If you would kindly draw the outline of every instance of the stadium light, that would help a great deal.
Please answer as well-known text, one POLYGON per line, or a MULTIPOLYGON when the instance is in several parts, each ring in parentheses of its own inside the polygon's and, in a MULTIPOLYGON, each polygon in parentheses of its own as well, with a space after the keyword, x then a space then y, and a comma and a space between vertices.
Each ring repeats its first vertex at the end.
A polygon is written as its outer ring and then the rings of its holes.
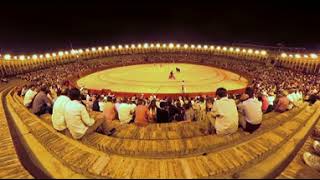
POLYGON ((162 47, 165 48, 168 46, 165 44, 163 44, 162 47))
POLYGON ((218 47, 216 48, 218 51, 222 49, 221 48, 220 46, 216 46, 218 47))
POLYGON ((260 54, 260 51, 259 50, 255 50, 255 54, 258 54, 256 55, 260 54))
POLYGON ((125 45, 125 49, 128 49, 129 47, 129 45, 125 45))
POLYGON ((116 48, 114 45, 110 48, 113 50, 117 49, 116 48))
POLYGON ((176 47, 179 48, 182 46, 179 44, 177 44, 176 47))
POLYGON ((33 56, 32 54, 32 59, 36 60, 37 58, 38 60, 38 57, 35 53, 33 56))
POLYGON ((161 45, 158 43, 156 45, 157 48, 160 48, 161 45))
POLYGON ((67 55, 70 53, 67 51, 65 51, 64 54, 67 55))
POLYGON ((293 58, 293 55, 291 54, 288 55, 290 56, 288 57, 293 58))
POLYGON ((208 49, 208 46, 206 45, 204 45, 204 49, 208 49))
POLYGON ((153 43, 149 46, 152 48, 154 48, 154 44, 153 43))
POLYGON ((223 47, 223 51, 227 51, 227 47, 223 47))
POLYGON ((90 49, 92 50, 90 51, 96 52, 96 48, 94 47, 90 49))
POLYGON ((48 52, 45 56, 46 58, 50 58, 51 56, 48 52))
POLYGON ((197 48, 200 49, 203 47, 200 45, 198 45, 197 48))
POLYGON ((170 49, 174 48, 174 44, 172 43, 170 43, 169 46, 170 49))
POLYGON ((294 57, 298 59, 299 58, 301 58, 301 55, 299 54, 295 54, 295 56, 294 57))
POLYGON ((233 49, 235 48, 231 47, 230 46, 229 51, 233 52, 235 50, 233 49))
POLYGON ((4 54, 4 59, 6 60, 10 60, 11 59, 11 55, 10 54, 6 54, 5 56, 4 54))
POLYGON ((132 44, 131 47, 132 48, 134 49, 135 48, 135 44, 132 44))
POLYGON ((81 54, 84 52, 82 51, 84 50, 80 49, 77 51, 81 54))
POLYGON ((195 47, 195 45, 192 44, 191 47, 193 50, 195 47))
POLYGON ((144 48, 149 48, 149 47, 148 43, 145 43, 144 46, 144 48))
POLYGON ((264 50, 262 50, 261 53, 263 56, 267 54, 268 53, 264 50))
POLYGON ((39 57, 40 57, 41 59, 45 56, 41 54, 39 57))
POLYGON ((58 54, 61 58, 64 54, 63 51, 59 51, 58 54))
POLYGON ((14 56, 14 60, 17 60, 19 58, 16 56, 14 56))
POLYGON ((310 57, 306 54, 304 54, 304 58, 308 58, 310 57))
POLYGON ((184 48, 187 49, 189 47, 188 44, 184 44, 184 48))
POLYGON ((213 50, 214 50, 215 47, 214 46, 210 46, 210 49, 213 50))
POLYGON ((119 44, 118 49, 122 49, 123 48, 121 44, 120 46, 119 44))
POLYGON ((248 51, 249 54, 252 54, 253 52, 252 48, 251 50, 250 48, 248 51))
POLYGON ((102 51, 102 47, 98 47, 98 51, 102 51))
POLYGON ((107 46, 106 45, 104 49, 106 50, 109 50, 109 47, 107 46))
POLYGON ((240 49, 238 48, 236 48, 236 52, 240 52, 240 49))
POLYGON ((30 56, 27 56, 27 60, 30 60, 30 56))
POLYGON ((143 46, 140 44, 138 44, 138 48, 141 48, 143 46))
POLYGON ((310 57, 313 59, 315 59, 319 57, 315 54, 313 53, 309 55, 311 56, 310 57))
POLYGON ((282 58, 286 58, 287 56, 287 54, 286 53, 282 53, 281 56, 282 58))
POLYGON ((55 57, 56 57, 56 53, 52 53, 52 56, 55 57))
POLYGON ((245 53, 248 51, 246 49, 242 49, 242 52, 245 53))
POLYGON ((22 56, 19 56, 19 60, 25 60, 25 56, 24 55, 20 55, 22 56))

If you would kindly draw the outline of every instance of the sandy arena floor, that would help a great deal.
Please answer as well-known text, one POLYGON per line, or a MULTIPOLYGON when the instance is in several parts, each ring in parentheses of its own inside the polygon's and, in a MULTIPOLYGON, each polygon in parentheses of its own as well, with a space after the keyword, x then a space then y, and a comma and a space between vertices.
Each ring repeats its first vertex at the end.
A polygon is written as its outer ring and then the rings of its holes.
POLYGON ((214 92, 217 88, 222 87, 226 88, 228 90, 234 90, 244 88, 248 82, 244 77, 239 80, 239 75, 232 72, 207 66, 191 64, 171 63, 165 64, 148 64, 127 66, 109 69, 88 75, 78 80, 77 82, 79 86, 97 90, 104 89, 110 89, 115 92, 146 93, 182 93, 182 81, 183 79, 186 93, 209 92, 214 92), (170 71, 173 71, 176 79, 174 80, 168 79, 170 71), (180 68, 181 72, 176 72, 176 67, 180 68))

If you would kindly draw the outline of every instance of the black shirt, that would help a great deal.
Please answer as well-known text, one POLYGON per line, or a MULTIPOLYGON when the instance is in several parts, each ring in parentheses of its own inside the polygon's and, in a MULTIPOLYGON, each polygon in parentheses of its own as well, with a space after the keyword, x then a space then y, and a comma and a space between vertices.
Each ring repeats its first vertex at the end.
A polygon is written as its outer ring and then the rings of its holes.
POLYGON ((169 122, 169 115, 168 111, 163 109, 157 108, 157 122, 160 123, 164 123, 169 122))

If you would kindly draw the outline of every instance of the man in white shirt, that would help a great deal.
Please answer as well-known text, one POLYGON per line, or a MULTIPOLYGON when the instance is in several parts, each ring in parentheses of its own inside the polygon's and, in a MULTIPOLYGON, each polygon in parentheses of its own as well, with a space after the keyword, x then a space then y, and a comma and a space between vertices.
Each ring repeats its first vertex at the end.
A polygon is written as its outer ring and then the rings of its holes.
POLYGON ((213 109, 217 112, 218 116, 217 114, 214 124, 214 127, 216 131, 217 134, 225 135, 227 134, 231 134, 236 132, 238 128, 239 120, 237 108, 235 101, 232 99, 228 99, 227 94, 227 90, 224 88, 218 88, 216 92, 217 98, 218 99, 214 102, 213 109))
POLYGON ((31 104, 34 98, 37 94, 39 90, 34 87, 36 86, 32 85, 31 86, 27 92, 25 93, 24 100, 24 106, 28 108, 31 107, 31 104))
POLYGON ((246 100, 240 103, 238 106, 239 111, 241 115, 239 120, 240 124, 244 130, 251 133, 258 129, 260 127, 262 119, 262 101, 261 103, 258 99, 254 97, 254 92, 253 88, 249 87, 247 87, 245 91, 245 94, 247 94, 249 98, 249 99, 246 100))
POLYGON ((132 106, 134 105, 128 104, 128 99, 126 98, 124 98, 122 103, 121 103, 119 107, 118 112, 119 119, 122 124, 127 123, 128 123, 133 120, 134 108, 136 107, 132 106))
POLYGON ((67 96, 68 94, 68 90, 67 88, 63 88, 61 92, 61 94, 56 100, 53 106, 52 122, 54 129, 56 129, 58 131, 64 131, 67 127, 66 128, 65 115, 65 107, 67 103, 71 101, 69 97, 67 96))
POLYGON ((90 118, 90 117, 85 105, 81 103, 80 91, 76 88, 74 88, 69 91, 69 96, 71 100, 65 105, 65 117, 66 125, 69 131, 74 139, 80 139, 84 136, 92 133, 96 131, 97 128, 101 126, 104 122, 104 121, 103 117, 95 121, 94 119, 90 118))

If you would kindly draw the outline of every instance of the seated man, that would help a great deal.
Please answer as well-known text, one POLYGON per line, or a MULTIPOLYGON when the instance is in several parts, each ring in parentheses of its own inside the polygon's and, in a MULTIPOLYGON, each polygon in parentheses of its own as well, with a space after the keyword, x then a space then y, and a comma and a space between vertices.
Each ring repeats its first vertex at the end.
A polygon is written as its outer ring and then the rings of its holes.
POLYGON ((134 120, 133 119, 134 109, 135 107, 128 103, 128 98, 124 98, 122 102, 119 107, 118 112, 119 119, 121 124, 128 123, 129 123, 134 120))
POLYGON ((253 88, 249 87, 247 87, 245 91, 245 94, 247 94, 249 98, 238 105, 238 107, 240 114, 240 124, 244 130, 245 131, 252 133, 253 132, 260 127, 262 119, 262 111, 261 106, 262 108, 262 102, 261 102, 256 98, 254 96, 254 92, 253 88))
POLYGON ((165 109, 166 105, 166 102, 160 102, 160 108, 157 108, 157 114, 156 112, 157 118, 157 123, 165 123, 169 122, 169 112, 165 109))
POLYGON ((224 88, 218 88, 216 92, 217 98, 217 99, 214 103, 213 107, 216 111, 217 115, 214 123, 214 127, 216 131, 217 134, 219 134, 223 135, 235 133, 237 131, 238 127, 239 120, 237 108, 235 101, 232 99, 228 99, 227 94, 227 90, 224 88))
POLYGON ((25 94, 23 102, 25 107, 30 108, 32 104, 31 104, 33 100, 37 94, 39 90, 37 89, 39 88, 35 89, 37 88, 33 85, 31 85, 29 89, 25 94))
POLYGON ((281 91, 278 96, 276 100, 275 101, 275 105, 274 105, 275 107, 274 108, 275 112, 279 112, 281 113, 287 111, 289 107, 290 102, 287 96, 287 95, 286 91, 281 91))
POLYGON ((61 95, 57 98, 53 106, 52 122, 54 129, 56 129, 58 131, 64 131, 67 127, 66 128, 65 115, 65 107, 67 103, 71 101, 69 97, 68 98, 69 89, 67 88, 63 88, 61 91, 61 95))
POLYGON ((81 101, 81 96, 80 91, 76 88, 72 88, 69 92, 69 96, 71 100, 65 106, 65 112, 64 116, 65 116, 66 125, 71 135, 74 139, 80 139, 84 136, 90 134, 94 132, 105 122, 103 118, 101 118, 95 121, 94 119, 90 118, 89 114, 85 106, 81 101))
POLYGON ((138 99, 138 101, 137 105, 135 109, 135 124, 138 126, 144 126, 148 125, 148 118, 149 112, 147 106, 146 107, 145 103, 143 99, 138 99))
POLYGON ((40 89, 40 91, 35 97, 32 104, 32 110, 31 108, 32 113, 37 114, 35 115, 39 116, 43 114, 48 113, 52 114, 52 102, 48 97, 49 90, 48 90, 47 86, 43 85, 40 89))

